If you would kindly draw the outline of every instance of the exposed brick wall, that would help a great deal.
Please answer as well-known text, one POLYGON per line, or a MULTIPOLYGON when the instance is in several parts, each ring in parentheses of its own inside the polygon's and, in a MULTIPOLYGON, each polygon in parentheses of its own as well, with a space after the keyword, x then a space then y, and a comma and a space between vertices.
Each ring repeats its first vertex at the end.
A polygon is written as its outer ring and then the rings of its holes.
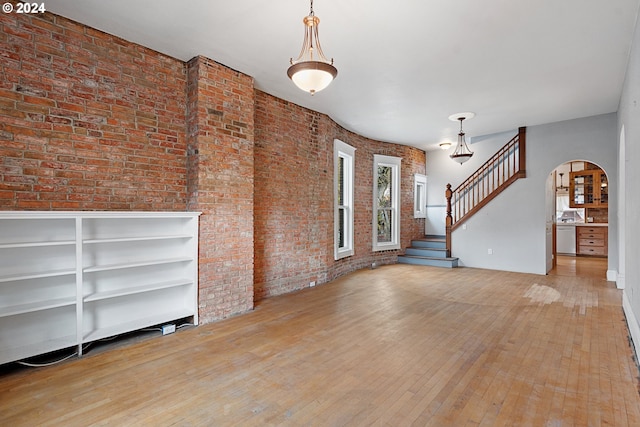
POLYGON ((311 280, 320 284, 373 262, 392 263, 400 251, 371 253, 371 194, 373 153, 402 157, 402 247, 424 232, 424 220, 413 220, 413 172, 424 173, 425 153, 409 147, 374 141, 344 130, 326 116, 254 90, 252 78, 201 56, 186 63, 52 14, 37 15, 0 14, 0 210, 117 210, 202 211, 200 231, 200 321, 208 322, 250 310, 255 300, 308 286, 311 280), (355 256, 333 261, 333 141, 336 137, 356 148, 356 211, 355 256))
POLYGON ((329 264, 327 250, 333 234, 332 183, 333 169, 329 170, 332 160, 328 153, 332 150, 327 141, 331 142, 329 120, 326 116, 256 90, 255 199, 255 299, 259 299, 288 292, 308 286, 310 281, 325 282, 329 264))
POLYGON ((183 62, 49 13, 35 15, 2 13, 0 19, 0 209, 39 210, 184 210, 186 193, 185 85, 186 79, 183 62))
POLYGON ((207 322, 250 310, 253 306, 253 214, 254 92, 252 78, 202 57, 196 57, 187 64, 188 73, 187 104, 189 170, 189 197, 188 210, 204 212, 200 218, 199 312, 203 322, 207 322))
POLYGON ((394 263, 402 250, 372 253, 372 218, 373 154, 383 154, 402 158, 401 209, 401 246, 409 246, 411 238, 424 236, 424 219, 413 219, 413 174, 425 172, 425 153, 414 148, 371 140, 345 130, 325 115, 304 108, 261 92, 256 91, 255 181, 255 299, 259 299, 307 287, 312 280, 320 284, 351 271, 369 266, 374 260, 379 264, 394 263), (355 251, 355 255, 338 261, 333 260, 333 143, 335 138, 355 147, 355 251))

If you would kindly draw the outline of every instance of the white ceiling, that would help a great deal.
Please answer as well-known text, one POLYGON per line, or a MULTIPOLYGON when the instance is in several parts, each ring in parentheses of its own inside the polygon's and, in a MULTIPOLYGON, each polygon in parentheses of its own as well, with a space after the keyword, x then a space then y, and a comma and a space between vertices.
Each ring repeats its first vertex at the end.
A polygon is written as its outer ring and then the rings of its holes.
POLYGON ((463 124, 468 136, 483 135, 516 128, 617 111, 640 0, 315 0, 314 13, 320 18, 319 35, 326 56, 334 59, 339 76, 328 88, 312 97, 296 88, 286 75, 290 57, 297 57, 303 40, 302 18, 309 13, 309 0, 46 0, 47 10, 186 61, 199 54, 254 77, 256 88, 327 115, 342 126, 370 138, 431 149, 444 140, 455 140, 459 124, 448 120, 450 114, 466 111, 476 112, 475 118, 463 124))

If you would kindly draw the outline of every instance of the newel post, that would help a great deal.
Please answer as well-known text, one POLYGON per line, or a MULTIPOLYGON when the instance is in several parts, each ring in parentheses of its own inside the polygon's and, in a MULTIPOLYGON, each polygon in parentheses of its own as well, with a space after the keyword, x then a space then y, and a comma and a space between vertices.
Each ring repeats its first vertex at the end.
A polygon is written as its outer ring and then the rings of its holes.
POLYGON ((519 151, 519 176, 523 178, 526 177, 526 127, 521 127, 518 129, 519 151))
POLYGON ((446 220, 445 224, 446 228, 446 233, 445 237, 446 243, 446 256, 449 257, 451 256, 451 229, 453 221, 452 212, 451 200, 452 196, 451 184, 447 184, 445 193, 446 201, 446 220))

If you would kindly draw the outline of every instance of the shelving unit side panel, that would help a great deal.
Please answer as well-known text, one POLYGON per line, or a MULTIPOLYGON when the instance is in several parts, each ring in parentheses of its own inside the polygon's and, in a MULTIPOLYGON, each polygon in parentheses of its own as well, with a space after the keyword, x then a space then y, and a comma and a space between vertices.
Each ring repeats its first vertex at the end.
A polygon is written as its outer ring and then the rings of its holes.
POLYGON ((77 268, 75 279, 76 295, 76 322, 75 333, 77 345, 77 352, 78 356, 82 356, 83 351, 82 346, 82 330, 84 309, 83 302, 83 284, 84 280, 82 264, 83 260, 83 247, 82 243, 83 237, 83 222, 81 218, 77 217, 75 219, 76 240, 75 243, 75 254, 76 270, 77 268))
POLYGON ((195 237, 187 243, 189 246, 188 250, 195 261, 188 265, 194 286, 188 289, 189 294, 187 297, 194 308, 193 321, 194 325, 198 325, 199 321, 198 305, 199 271, 199 264, 198 260, 199 254, 199 216, 193 217, 188 225, 188 232, 195 237))

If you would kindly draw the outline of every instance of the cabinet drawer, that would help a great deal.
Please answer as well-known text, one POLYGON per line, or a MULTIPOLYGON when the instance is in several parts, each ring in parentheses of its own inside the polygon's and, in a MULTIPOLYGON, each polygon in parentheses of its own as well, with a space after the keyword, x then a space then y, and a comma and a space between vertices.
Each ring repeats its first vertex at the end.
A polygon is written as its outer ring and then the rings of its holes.
POLYGON ((578 236, 578 238, 583 239, 604 239, 604 234, 602 233, 579 233, 578 236))
POLYGON ((578 227, 577 228, 577 233, 579 237, 580 238, 584 237, 589 236, 588 238, 590 238, 596 236, 600 236, 604 237, 607 231, 607 227, 590 227, 580 226, 578 227))
POLYGON ((604 239, 601 238, 597 239, 588 239, 580 238, 578 242, 579 247, 588 246, 596 246, 603 247, 605 246, 604 239))
POLYGON ((601 255, 599 256, 607 255, 607 248, 603 246, 598 247, 596 246, 590 246, 582 247, 582 245, 579 249, 578 254, 583 255, 601 255))

